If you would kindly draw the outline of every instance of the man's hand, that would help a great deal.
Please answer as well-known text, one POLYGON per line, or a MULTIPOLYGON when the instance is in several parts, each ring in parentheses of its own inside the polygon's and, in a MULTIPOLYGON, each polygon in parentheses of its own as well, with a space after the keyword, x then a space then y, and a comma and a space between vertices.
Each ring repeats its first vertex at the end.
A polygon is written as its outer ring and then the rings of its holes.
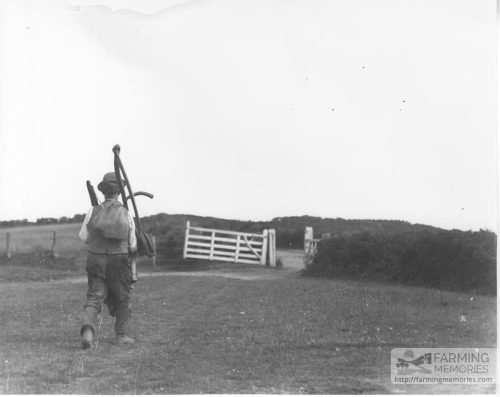
POLYGON ((129 253, 129 261, 132 278, 132 283, 134 283, 138 280, 136 264, 137 264, 137 260, 138 254, 137 256, 137 251, 129 253))

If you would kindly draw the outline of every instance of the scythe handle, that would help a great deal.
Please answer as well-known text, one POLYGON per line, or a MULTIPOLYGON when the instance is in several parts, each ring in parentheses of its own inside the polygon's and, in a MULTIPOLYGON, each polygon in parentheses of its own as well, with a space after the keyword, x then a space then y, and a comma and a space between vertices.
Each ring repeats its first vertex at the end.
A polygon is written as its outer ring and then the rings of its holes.
POLYGON ((120 166, 118 161, 119 157, 120 147, 119 145, 115 145, 112 150, 113 150, 114 156, 114 168, 115 174, 118 182, 121 198, 122 196, 122 202, 123 204, 126 208, 128 211, 128 207, 127 198, 123 184, 123 180, 121 174, 120 166))
POLYGON ((129 197, 131 200, 134 211, 135 217, 135 221, 137 232, 140 233, 141 231, 140 223, 140 219, 137 207, 135 200, 133 191, 119 155, 120 151, 120 145, 114 145, 113 150, 115 156, 114 160, 115 173, 117 176, 121 194, 122 196, 123 204, 128 210, 127 199, 120 175, 122 175, 126 186, 130 195, 129 197))

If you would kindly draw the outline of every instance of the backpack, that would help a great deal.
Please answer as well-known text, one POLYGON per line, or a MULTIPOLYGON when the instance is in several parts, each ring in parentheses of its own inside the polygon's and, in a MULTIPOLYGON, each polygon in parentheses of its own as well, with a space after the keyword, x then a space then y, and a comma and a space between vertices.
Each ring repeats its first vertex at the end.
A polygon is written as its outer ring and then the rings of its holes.
POLYGON ((114 200, 110 205, 106 205, 106 202, 93 208, 92 215, 87 226, 89 231, 97 234, 104 239, 119 240, 124 240, 128 239, 129 227, 130 229, 129 223, 128 210, 120 203, 114 200))

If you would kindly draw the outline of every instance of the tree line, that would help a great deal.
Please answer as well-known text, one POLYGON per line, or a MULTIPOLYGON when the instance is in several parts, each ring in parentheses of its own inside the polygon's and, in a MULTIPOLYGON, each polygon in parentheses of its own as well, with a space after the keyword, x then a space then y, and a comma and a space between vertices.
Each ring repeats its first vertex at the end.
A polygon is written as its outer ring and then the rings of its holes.
POLYGON ((155 235, 161 240, 168 239, 183 240, 186 221, 190 220, 192 226, 230 230, 252 233, 261 233, 265 229, 276 229, 277 248, 284 248, 303 249, 304 243, 304 233, 305 227, 313 227, 316 238, 320 238, 323 234, 327 233, 332 236, 347 235, 363 232, 377 234, 390 233, 397 234, 409 232, 424 232, 435 233, 444 230, 430 226, 419 224, 412 224, 406 221, 396 220, 373 220, 367 219, 363 220, 336 218, 326 218, 307 216, 276 217, 268 221, 255 221, 227 219, 180 214, 168 214, 162 213, 142 218, 141 223, 146 231, 155 235))
POLYGON ((83 222, 86 214, 76 214, 70 218, 65 216, 57 218, 49 217, 45 217, 39 218, 35 221, 29 221, 26 219, 16 220, 0 221, 0 228, 19 227, 25 226, 40 225, 60 224, 79 223, 83 222))

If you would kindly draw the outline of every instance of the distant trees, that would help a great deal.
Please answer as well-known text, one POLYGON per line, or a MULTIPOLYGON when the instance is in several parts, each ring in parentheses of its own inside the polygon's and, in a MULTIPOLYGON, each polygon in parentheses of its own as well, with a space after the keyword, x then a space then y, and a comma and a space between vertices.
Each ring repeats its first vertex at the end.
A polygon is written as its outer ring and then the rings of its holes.
POLYGON ((303 249, 305 227, 309 226, 313 227, 315 233, 318 238, 324 233, 328 233, 333 236, 347 236, 358 233, 365 232, 377 235, 388 233, 394 234, 423 232, 436 233, 443 230, 430 226, 417 224, 396 220, 351 220, 340 218, 326 218, 307 216, 299 216, 275 218, 270 221, 262 222, 255 222, 239 220, 233 220, 210 217, 204 217, 192 215, 173 215, 163 213, 151 216, 141 218, 142 229, 155 234, 159 239, 164 239, 168 236, 174 235, 176 239, 182 240, 184 236, 184 230, 187 219, 191 221, 190 225, 209 228, 230 230, 253 233, 260 233, 265 229, 276 229, 277 248, 288 248, 303 249))
POLYGON ((40 225, 56 224, 59 223, 57 218, 38 218, 35 224, 40 225))
POLYGON ((0 227, 9 227, 26 226, 32 224, 32 222, 30 222, 26 219, 21 219, 23 220, 16 220, 4 221, 0 221, 0 227))
POLYGON ((72 218, 68 219, 68 222, 66 223, 82 223, 84 221, 86 214, 75 214, 72 218))
POLYGON ((26 226, 33 225, 43 225, 58 224, 77 223, 82 223, 85 217, 85 214, 76 214, 72 217, 67 217, 65 216, 58 218, 47 217, 39 218, 34 222, 31 222, 26 219, 18 220, 0 221, 0 228, 5 228, 26 226))
POLYGON ((35 224, 39 225, 56 224, 79 223, 83 222, 83 221, 85 217, 85 214, 76 214, 72 217, 68 217, 64 216, 57 219, 55 218, 38 218, 35 223, 35 224))

